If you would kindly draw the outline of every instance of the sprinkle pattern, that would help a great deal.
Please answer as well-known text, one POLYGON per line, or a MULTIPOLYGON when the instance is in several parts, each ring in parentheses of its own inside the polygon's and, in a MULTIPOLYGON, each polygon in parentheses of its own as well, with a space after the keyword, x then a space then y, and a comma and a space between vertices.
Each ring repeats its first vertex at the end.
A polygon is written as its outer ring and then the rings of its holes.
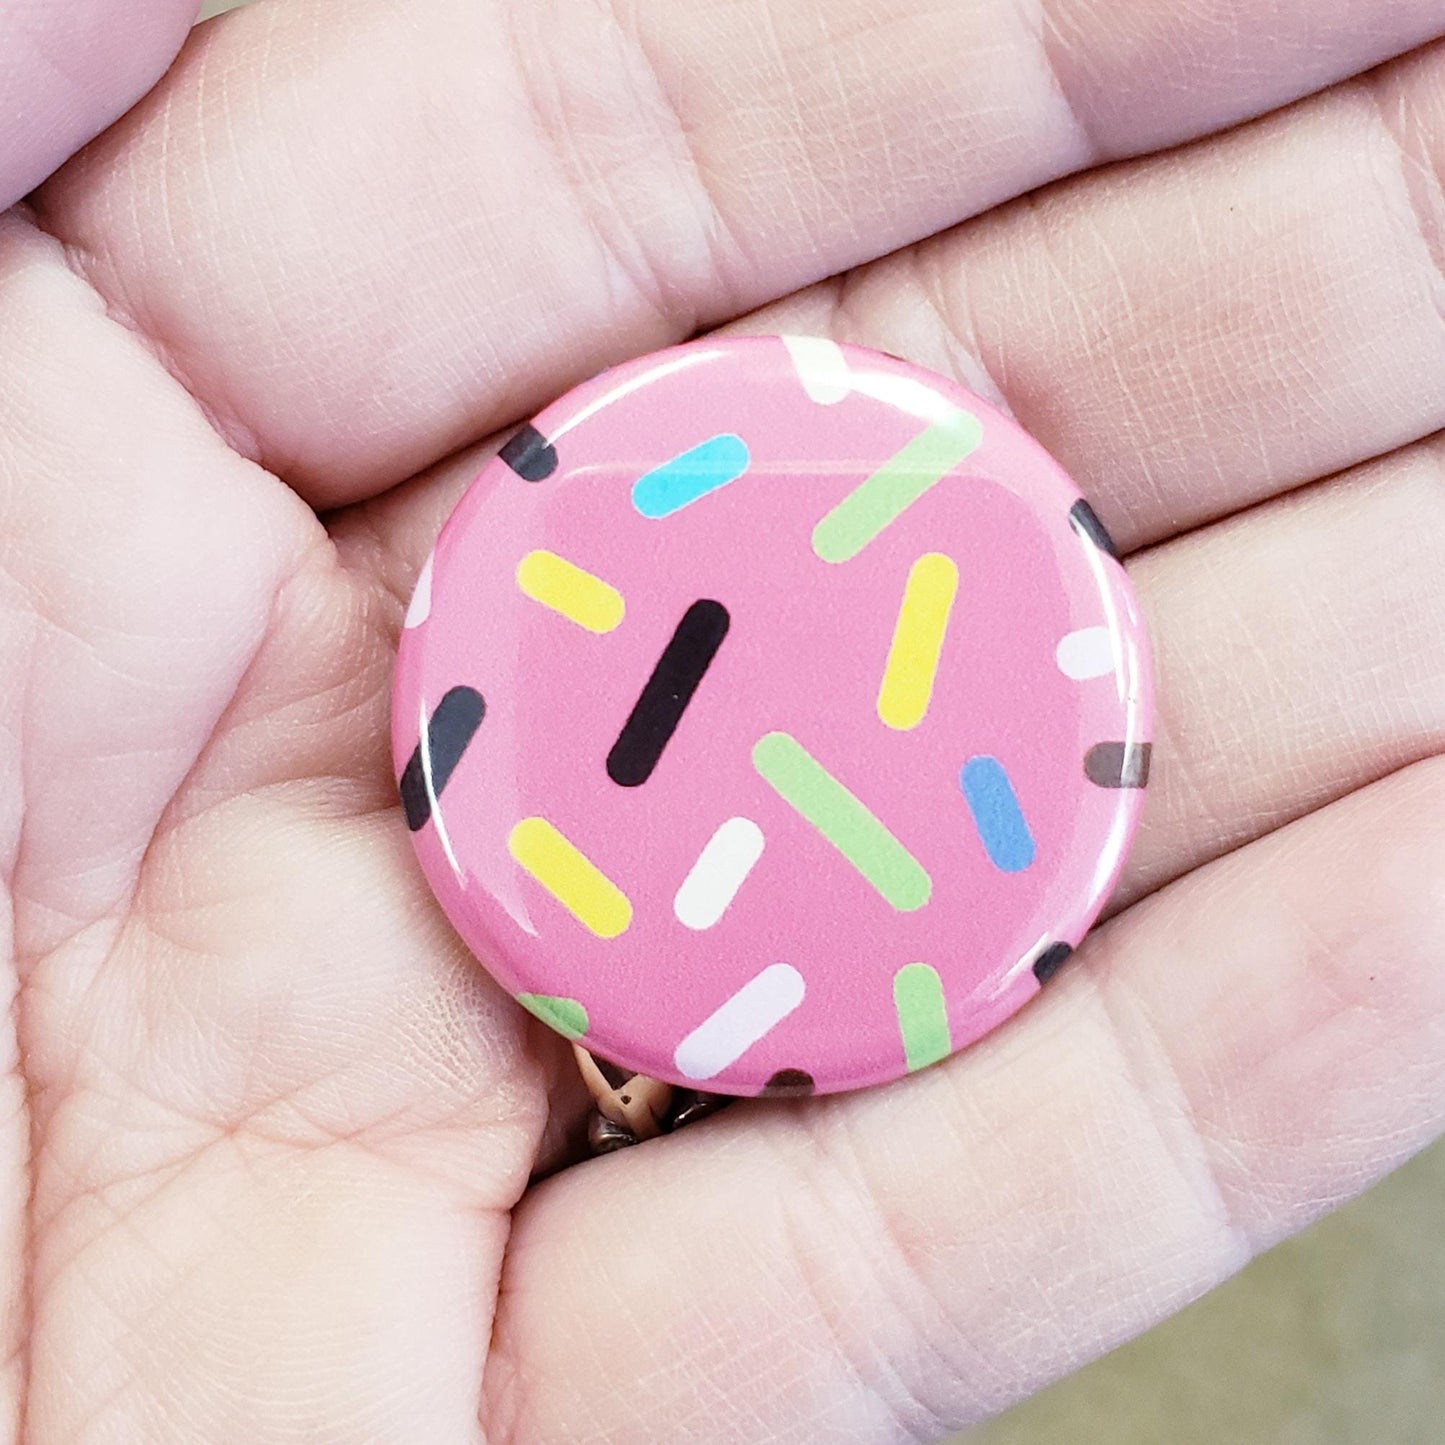
POLYGON ((429 555, 419 575, 412 594, 404 620, 404 629, 411 630, 421 626, 430 617, 433 558, 429 555))
POLYGON ((1152 745, 1145 743, 1106 742, 1097 744, 1088 751, 1084 763, 1084 771, 1090 782, 1101 788, 1112 789, 1143 789, 1148 785, 1152 760, 1152 745))
POLYGON ((894 1003, 908 1071, 914 1071, 940 1061, 952 1052, 952 1048, 943 983, 937 971, 926 963, 913 963, 901 968, 894 977, 894 1003))
POLYGON ((713 1079, 798 1008, 804 1001, 806 986, 801 972, 787 963, 777 963, 760 972, 682 1039, 675 1051, 676 1070, 687 1080, 701 1082, 713 1079))
POLYGON ((1040 985, 1049 982, 1068 960, 1074 951, 1068 943, 1056 942, 1047 946, 1037 955, 1032 964, 1032 971, 1040 985))
POLYGON ((1082 682, 1113 675, 1117 667, 1113 634, 1107 626, 1095 626, 1071 632, 1061 639, 1056 649, 1056 662, 1061 672, 1070 679, 1082 682))
POLYGON ((422 736, 408 759, 398 786, 408 827, 413 833, 422 829, 432 817, 437 801, 445 790, 484 718, 486 706, 481 694, 471 687, 458 686, 452 688, 443 696, 422 730, 422 736))
POLYGON ((763 854, 765 843, 764 835, 756 823, 746 817, 734 817, 721 824, 709 840, 674 898, 674 914, 684 926, 695 931, 709 930, 719 922, 763 854))
POLYGON ((602 939, 614 939, 627 930, 633 916, 630 901, 595 865, 548 821, 537 816, 520 821, 511 831, 507 848, 520 867, 593 934, 602 939))
POLYGON ((516 1001, 544 1023, 565 1038, 575 1041, 584 1037, 588 1031, 589 1021, 586 1009, 575 1000, 536 994, 519 994, 516 1001))
POLYGON ((647 681, 607 758, 607 775, 620 787, 637 787, 649 780, 727 635, 731 623, 727 609, 718 601, 698 600, 687 609, 647 681))
POLYGON ((1120 554, 1113 539, 1087 500, 1079 499, 1070 511, 1070 520, 1076 531, 1106 555, 1116 561, 1120 559, 1120 554))
POLYGON ((636 483, 632 495, 634 506, 642 516, 655 520, 669 517, 714 492, 736 481, 746 473, 750 463, 749 449, 740 436, 724 433, 704 442, 647 473, 636 483))
POLYGON ((759 740, 753 751, 753 762, 760 776, 856 870, 896 910, 908 913, 924 906, 929 900, 932 885, 928 874, 906 848, 866 806, 787 733, 772 733, 759 740))
POLYGON ((966 800, 978 836, 990 861, 1002 872, 1012 874, 1023 872, 1033 864, 1036 856, 1036 846, 1008 772, 996 757, 980 756, 968 760, 960 774, 960 786, 966 800))
POLYGON ((529 482, 541 482, 552 476, 558 465, 558 452, 533 424, 522 428, 501 450, 500 460, 521 478, 529 482))
POLYGON ((933 1065, 997 1025, 1056 975, 1101 907, 1137 816, 1150 765, 1147 657, 1129 584, 1101 520, 1032 442, 982 400, 904 363, 817 337, 705 342, 613 369, 521 428, 458 509, 417 581, 402 636, 393 725, 403 811, 428 877, 456 927, 526 1010, 621 1068, 720 1091, 791 1098, 865 1085, 933 1065))
POLYGON ((819 522, 812 537, 814 551, 824 562, 843 563, 852 559, 973 453, 982 441, 982 426, 973 414, 960 410, 949 419, 919 434, 855 489, 819 522))
POLYGON ((853 388, 848 361, 842 347, 829 339, 804 336, 787 336, 782 338, 806 394, 815 403, 825 406, 837 405, 848 397, 853 388))
POLYGON ((937 552, 920 557, 910 570, 889 653, 877 705, 880 721, 896 731, 910 731, 923 721, 930 703, 950 616, 958 588, 958 568, 951 558, 937 552))
POLYGON ((604 581, 547 550, 534 550, 523 557, 517 568, 517 584, 524 594, 588 631, 600 635, 613 631, 623 620, 625 605, 620 593, 604 581))

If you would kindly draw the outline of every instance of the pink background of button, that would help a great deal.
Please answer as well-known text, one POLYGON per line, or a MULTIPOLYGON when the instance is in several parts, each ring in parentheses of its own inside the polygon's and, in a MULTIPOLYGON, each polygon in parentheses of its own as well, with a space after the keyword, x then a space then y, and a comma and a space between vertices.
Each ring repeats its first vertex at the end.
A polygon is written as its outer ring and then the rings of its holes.
POLYGON ((1150 737, 1148 665, 1137 608, 1122 568, 1085 543, 1068 521, 1079 492, 1053 460, 1011 421, 962 388, 876 353, 848 350, 854 373, 921 380, 984 423, 979 450, 848 563, 825 564, 809 541, 818 519, 928 423, 858 391, 833 406, 810 401, 780 340, 701 343, 611 371, 558 402, 535 421, 561 457, 553 477, 529 484, 498 460, 483 470, 436 544, 429 617, 402 637, 393 742, 398 773, 417 744, 420 720, 453 685, 476 687, 488 713, 440 800, 452 857, 432 822, 414 837, 421 863, 452 923, 506 989, 576 998, 589 1012, 588 1048, 642 1072, 680 1081, 672 1059, 678 1041, 770 962, 792 963, 807 981, 804 1004, 707 1087, 749 1095, 780 1069, 806 1069, 822 1092, 874 1084, 906 1071, 891 992, 898 967, 925 961, 942 975, 955 1049, 994 1028, 1038 991, 1030 959, 1048 941, 1079 942, 1114 885, 1145 795, 1087 782, 1082 759, 1093 743, 1150 737), (915 913, 897 913, 756 775, 752 745, 775 729, 790 733, 868 805, 931 874, 932 901, 915 913), (607 778, 605 758, 684 610, 699 597, 723 602, 732 628, 649 782, 626 790, 607 778), (959 588, 928 716, 913 732, 897 733, 880 722, 875 704, 905 581, 915 559, 942 551, 959 565, 959 588), (511 826, 532 814, 548 818, 632 900, 633 923, 618 939, 598 940, 518 867, 506 848, 511 826), (673 916, 675 893, 717 826, 737 814, 755 820, 767 839, 764 854, 719 924, 695 933, 673 916), (748 475, 665 519, 647 520, 632 507, 631 485, 650 468, 724 431, 742 435, 753 457, 748 475), (1032 868, 1009 876, 987 861, 957 782, 962 764, 979 753, 1004 761, 1039 848, 1032 868), (598 637, 522 595, 514 577, 520 558, 545 547, 617 587, 627 602, 623 624, 598 637), (1059 671, 1054 651, 1065 633, 1105 624, 1118 633, 1116 674, 1078 683, 1059 671))

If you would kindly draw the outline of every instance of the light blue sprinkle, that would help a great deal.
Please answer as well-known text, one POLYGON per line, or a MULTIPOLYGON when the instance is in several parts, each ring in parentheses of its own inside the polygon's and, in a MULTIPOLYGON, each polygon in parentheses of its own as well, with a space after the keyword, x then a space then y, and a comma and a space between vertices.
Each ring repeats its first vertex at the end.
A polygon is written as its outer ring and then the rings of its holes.
POLYGON ((995 757, 979 756, 969 760, 961 771, 960 784, 982 843, 992 863, 1004 873, 1018 873, 1027 869, 1035 860, 1036 846, 1005 768, 995 757))
POLYGON ((708 440, 645 474, 633 485, 632 498, 637 511, 649 519, 664 518, 738 479, 749 469, 750 455, 747 445, 736 434, 722 434, 708 440))

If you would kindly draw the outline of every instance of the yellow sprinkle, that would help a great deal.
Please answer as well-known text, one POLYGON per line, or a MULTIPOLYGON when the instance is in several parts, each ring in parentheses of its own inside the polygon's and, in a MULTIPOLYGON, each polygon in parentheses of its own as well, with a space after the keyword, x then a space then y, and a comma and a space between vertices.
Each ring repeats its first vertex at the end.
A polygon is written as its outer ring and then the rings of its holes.
POLYGON ((593 633, 602 634, 615 629, 624 617, 624 601, 620 593, 602 580, 549 551, 537 550, 526 555, 518 565, 516 574, 518 585, 524 594, 593 633))
POLYGON ((940 553, 922 555, 913 565, 908 578, 877 703, 879 718, 889 727, 900 731, 913 729, 923 720, 929 705, 951 610, 957 593, 958 571, 952 559, 940 553))
POLYGON ((595 935, 602 938, 616 938, 628 928, 632 918, 632 907, 626 896, 550 823, 537 816, 517 822, 509 835, 509 852, 521 867, 595 935))

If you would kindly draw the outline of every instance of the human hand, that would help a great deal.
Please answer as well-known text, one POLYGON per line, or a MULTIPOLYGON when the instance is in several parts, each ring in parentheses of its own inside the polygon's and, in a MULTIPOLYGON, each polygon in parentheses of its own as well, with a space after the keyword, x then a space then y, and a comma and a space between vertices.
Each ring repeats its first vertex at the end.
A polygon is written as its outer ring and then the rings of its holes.
MULTIPOLYGON (((1053 0, 1050 19, 1002 0, 629 0, 629 4, 270 0, 199 31, 155 94, 0 224, 0 727, 15 1026, 0 1156, 12 1433, 31 1440, 683 1442, 929 1439, 1002 1406, 1165 1315, 1411 1154, 1445 1126, 1445 628, 1445 321, 1445 45, 1334 85, 1445 30, 1437 0, 1053 0), (1005 403, 1071 470, 1124 547, 1156 641, 1161 715, 1148 817, 1111 916, 1040 999, 991 1039, 943 1065, 867 1095, 739 1107, 669 1139, 570 1168, 583 1104, 567 1050, 496 989, 446 928, 412 859, 386 748, 389 669, 406 593, 442 519, 502 429, 592 370, 749 312, 738 329, 814 331, 908 355, 1005 403), (1332 84, 1334 88, 1238 131, 1225 127, 1332 84), (1157 159, 1105 162, 1192 140, 1157 159)), ((17 193, 66 146, 42 103, 5 179, 17 193)), ((151 70, 179 7, 151 0, 124 64, 151 70)))

